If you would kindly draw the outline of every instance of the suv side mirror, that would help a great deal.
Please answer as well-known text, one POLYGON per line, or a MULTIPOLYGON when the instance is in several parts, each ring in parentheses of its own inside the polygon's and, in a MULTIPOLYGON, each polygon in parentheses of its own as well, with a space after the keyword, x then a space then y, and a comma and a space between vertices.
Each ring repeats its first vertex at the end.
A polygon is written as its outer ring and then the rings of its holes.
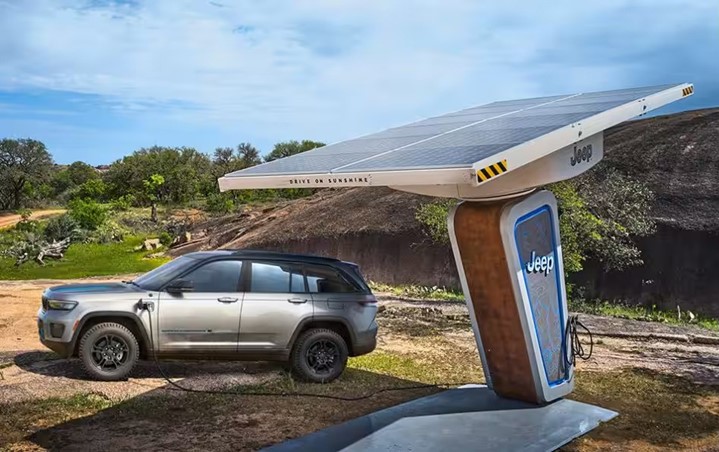
POLYGON ((193 282, 190 280, 178 279, 173 281, 167 286, 165 290, 169 293, 174 294, 180 294, 186 292, 191 292, 194 287, 193 282))

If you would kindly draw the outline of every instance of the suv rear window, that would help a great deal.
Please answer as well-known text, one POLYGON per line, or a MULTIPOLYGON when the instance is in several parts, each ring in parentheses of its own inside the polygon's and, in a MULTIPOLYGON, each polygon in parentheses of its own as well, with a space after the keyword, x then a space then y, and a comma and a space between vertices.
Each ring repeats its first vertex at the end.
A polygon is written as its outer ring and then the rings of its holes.
POLYGON ((346 280, 339 272, 331 267, 325 266, 319 266, 307 265, 305 269, 309 291, 313 293, 349 293, 360 292, 357 288, 346 280))

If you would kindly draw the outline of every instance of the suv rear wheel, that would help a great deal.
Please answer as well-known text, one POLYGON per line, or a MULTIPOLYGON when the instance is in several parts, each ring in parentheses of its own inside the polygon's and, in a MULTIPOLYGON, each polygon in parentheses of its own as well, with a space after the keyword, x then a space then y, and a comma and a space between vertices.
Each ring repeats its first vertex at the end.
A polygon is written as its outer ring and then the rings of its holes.
POLYGON ((139 344, 133 333, 123 325, 112 322, 96 324, 86 331, 81 339, 78 353, 87 374, 94 379, 105 381, 113 381, 125 379, 135 365, 139 358, 139 344))
POLYGON ((291 354, 290 362, 293 374, 303 380, 318 383, 326 383, 335 380, 345 369, 348 357, 348 347, 343 338, 336 332, 328 329, 318 328, 313 328, 302 333, 296 341, 291 354))

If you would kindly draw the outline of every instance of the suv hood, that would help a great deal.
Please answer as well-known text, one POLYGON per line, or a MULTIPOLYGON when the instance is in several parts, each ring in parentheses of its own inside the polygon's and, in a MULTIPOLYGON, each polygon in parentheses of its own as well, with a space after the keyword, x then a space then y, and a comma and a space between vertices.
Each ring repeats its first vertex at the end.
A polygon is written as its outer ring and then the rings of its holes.
POLYGON ((117 283, 88 283, 86 284, 71 284, 52 287, 46 290, 44 295, 48 297, 57 296, 67 296, 91 294, 110 294, 133 293, 137 293, 140 289, 129 284, 117 283))

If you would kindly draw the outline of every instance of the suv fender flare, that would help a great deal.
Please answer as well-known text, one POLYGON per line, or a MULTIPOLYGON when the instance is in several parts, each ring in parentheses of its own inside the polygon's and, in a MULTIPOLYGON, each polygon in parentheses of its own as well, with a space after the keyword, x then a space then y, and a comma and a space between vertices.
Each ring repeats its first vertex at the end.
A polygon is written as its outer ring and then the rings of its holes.
POLYGON ((315 316, 310 316, 305 318, 300 321, 292 335, 289 344, 289 350, 293 348, 297 338, 307 325, 316 322, 338 323, 343 325, 349 334, 351 343, 346 344, 351 353, 351 351, 356 341, 355 333, 350 324, 343 317, 327 316, 324 315, 319 317, 315 316))
POLYGON ((79 338, 80 333, 89 320, 104 317, 118 317, 130 320, 137 328, 141 336, 138 340, 142 341, 140 347, 142 351, 150 352, 150 339, 144 324, 137 314, 121 311, 93 311, 82 317, 79 321, 79 323, 73 334, 69 349, 70 356, 74 355, 75 351, 75 347, 79 338))

